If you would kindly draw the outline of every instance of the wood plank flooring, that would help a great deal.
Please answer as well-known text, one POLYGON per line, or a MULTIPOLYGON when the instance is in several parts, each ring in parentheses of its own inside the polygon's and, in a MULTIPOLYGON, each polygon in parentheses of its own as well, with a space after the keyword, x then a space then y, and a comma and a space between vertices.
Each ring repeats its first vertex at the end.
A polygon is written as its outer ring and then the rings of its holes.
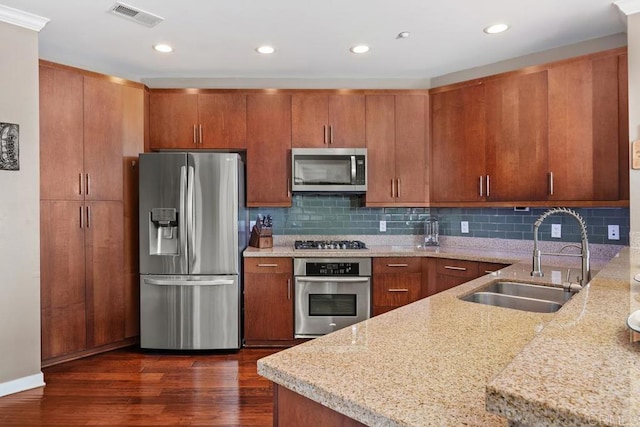
POLYGON ((79 426, 83 425, 160 426, 196 425, 203 426, 272 426, 272 387, 270 382, 257 374, 255 361, 279 350, 267 349, 245 349, 232 353, 163 354, 144 352, 132 347, 61 364, 44 369, 46 387, 0 398, 0 426, 79 426))

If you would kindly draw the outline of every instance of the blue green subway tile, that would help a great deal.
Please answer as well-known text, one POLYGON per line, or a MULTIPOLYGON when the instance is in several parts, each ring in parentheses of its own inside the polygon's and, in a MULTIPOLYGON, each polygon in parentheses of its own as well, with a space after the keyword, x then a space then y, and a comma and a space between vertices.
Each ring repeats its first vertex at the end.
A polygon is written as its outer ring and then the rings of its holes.
POLYGON ((507 239, 511 239, 522 240, 523 238, 523 233, 519 232, 511 231, 507 231, 505 234, 505 238, 507 239))
POLYGON ((497 231, 498 229, 498 228, 497 224, 491 223, 482 223, 479 228, 480 230, 493 231, 497 231))
POLYGON ((491 217, 487 215, 477 215, 473 216, 471 221, 475 223, 490 223, 491 221, 491 217))
POLYGON ((509 224, 521 224, 523 223, 523 219, 522 216, 516 215, 510 215, 512 216, 507 216, 505 219, 505 223, 509 224))
MULTIPOLYGON (((489 231, 475 231, 472 236, 474 237, 487 238, 491 237, 489 231)), ((463 234, 463 236, 469 236, 469 234, 463 234)))

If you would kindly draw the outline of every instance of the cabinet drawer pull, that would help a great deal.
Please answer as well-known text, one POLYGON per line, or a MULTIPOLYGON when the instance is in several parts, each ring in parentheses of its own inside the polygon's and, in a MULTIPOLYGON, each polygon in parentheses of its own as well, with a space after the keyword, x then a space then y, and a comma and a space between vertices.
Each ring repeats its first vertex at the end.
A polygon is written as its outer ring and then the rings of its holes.
POLYGON ((197 128, 195 123, 193 126, 193 143, 196 144, 197 144, 197 128))
POLYGON ((278 264, 266 264, 260 263, 256 265, 259 267, 271 267, 273 268, 278 267, 278 264))
POLYGON ((496 271, 498 270, 485 270, 484 273, 487 274, 491 274, 495 272, 496 271))
POLYGON ((290 300, 291 300, 291 279, 287 279, 287 299, 290 300))
POLYGON ((329 127, 329 144, 333 144, 333 127, 331 124, 329 127))
POLYGON ((404 263, 397 263, 393 264, 387 264, 387 267, 408 267, 408 264, 404 263))
POLYGON ((554 179, 553 172, 549 172, 549 185, 550 195, 553 196, 554 194, 554 179))
POLYGON ((462 271, 466 271, 467 269, 468 268, 453 266, 444 266, 445 269, 451 270, 462 271))
POLYGON ((80 228, 84 228, 84 221, 83 208, 81 205, 79 208, 79 220, 80 228))
POLYGON ((86 195, 90 195, 90 184, 91 186, 90 176, 88 172, 86 175, 86 195))
POLYGON ((406 292, 410 291, 406 288, 400 288, 396 289, 388 289, 388 292, 406 292))
POLYGON ((486 196, 489 197, 490 197, 490 176, 488 175, 486 175, 486 196))
POLYGON ((203 128, 201 124, 199 126, 199 143, 202 144, 203 144, 203 128))
POLYGON ((86 228, 91 228, 91 213, 90 206, 87 206, 86 208, 87 220, 86 224, 86 228))
POLYGON ((394 192, 395 189, 394 182, 396 180, 392 179, 390 180, 391 184, 391 198, 394 198, 395 197, 394 192))
POLYGON ((323 143, 326 144, 327 144, 328 139, 327 134, 327 126, 325 125, 323 125, 323 143))
POLYGON ((479 196, 482 197, 484 196, 483 191, 483 176, 480 176, 479 179, 479 196))
POLYGON ((79 195, 82 195, 83 193, 83 175, 81 172, 79 175, 79 195))
POLYGON ((396 190, 396 197, 399 198, 400 198, 400 180, 398 177, 397 181, 396 190))

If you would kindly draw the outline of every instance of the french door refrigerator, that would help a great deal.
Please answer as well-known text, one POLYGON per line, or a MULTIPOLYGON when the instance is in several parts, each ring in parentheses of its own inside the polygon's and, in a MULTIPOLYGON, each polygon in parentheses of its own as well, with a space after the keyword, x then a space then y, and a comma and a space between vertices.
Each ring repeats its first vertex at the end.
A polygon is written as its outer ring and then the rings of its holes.
POLYGON ((211 153, 163 152, 140 154, 139 203, 140 260, 140 320, 141 347, 147 349, 187 350, 196 349, 238 349, 241 345, 240 329, 241 279, 241 253, 247 241, 248 218, 244 197, 244 165, 238 153, 211 153))

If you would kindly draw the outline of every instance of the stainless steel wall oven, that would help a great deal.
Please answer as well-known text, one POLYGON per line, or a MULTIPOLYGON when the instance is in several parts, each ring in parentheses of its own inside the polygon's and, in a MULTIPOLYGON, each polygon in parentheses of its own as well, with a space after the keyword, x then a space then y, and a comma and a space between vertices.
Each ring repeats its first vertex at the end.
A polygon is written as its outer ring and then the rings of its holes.
POLYGON ((371 258, 295 258, 294 263, 295 289, 295 338, 311 338, 323 335, 370 318, 371 312, 371 258))

